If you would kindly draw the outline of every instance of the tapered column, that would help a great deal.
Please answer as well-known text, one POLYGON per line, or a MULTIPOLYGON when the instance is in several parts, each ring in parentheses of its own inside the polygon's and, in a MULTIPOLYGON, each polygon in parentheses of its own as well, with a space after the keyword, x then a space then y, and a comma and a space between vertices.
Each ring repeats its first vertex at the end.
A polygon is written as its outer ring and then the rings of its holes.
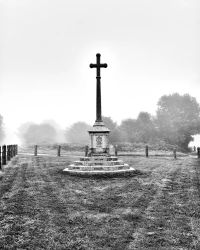
POLYGON ((101 79, 100 75, 99 78, 97 75, 96 79, 97 77, 97 81, 96 96, 96 122, 100 122, 102 121, 101 108, 101 79))
POLYGON ((101 80, 100 69, 103 68, 107 68, 107 64, 106 63, 102 64, 101 65, 100 59, 101 55, 99 54, 100 53, 96 54, 96 64, 90 64, 90 68, 96 68, 96 85, 97 83, 96 90, 96 122, 102 122, 101 107, 101 80))

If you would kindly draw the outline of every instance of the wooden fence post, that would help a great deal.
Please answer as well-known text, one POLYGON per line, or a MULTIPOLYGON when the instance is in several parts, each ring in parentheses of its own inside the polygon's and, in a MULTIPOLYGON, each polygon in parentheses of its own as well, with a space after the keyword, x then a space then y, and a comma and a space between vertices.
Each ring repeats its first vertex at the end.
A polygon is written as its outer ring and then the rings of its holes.
POLYGON ((3 145, 2 150, 2 165, 6 165, 6 145, 3 145))
POLYGON ((173 149, 173 154, 175 160, 177 157, 176 153, 176 149, 173 149))
POLYGON ((119 146, 115 145, 115 156, 119 155, 118 154, 118 147, 119 146))
POLYGON ((59 156, 60 158, 61 154, 61 146, 59 145, 58 147, 57 156, 59 156))
POLYGON ((7 145, 7 161, 10 161, 10 157, 11 159, 10 155, 11 151, 10 150, 10 145, 7 145))
POLYGON ((37 156, 37 147, 39 146, 35 145, 34 148, 34 156, 37 156))
POLYGON ((85 157, 88 157, 89 146, 87 144, 85 147, 85 157))
POLYGON ((197 147, 197 155, 199 159, 200 157, 200 147, 197 147))
POLYGON ((13 156, 17 155, 16 154, 16 145, 14 143, 13 148, 13 156))
POLYGON ((10 161, 12 158, 12 145, 10 145, 10 161))
POLYGON ((0 170, 2 167, 2 158, 1 145, 0 148, 0 170))
POLYGON ((147 144, 145 148, 145 154, 147 158, 149 155, 149 149, 147 144))
POLYGON ((16 156, 15 155, 15 145, 12 145, 12 157, 16 156))
POLYGON ((18 153, 18 145, 16 143, 16 156, 18 153))
POLYGON ((14 158, 13 157, 13 145, 10 145, 10 159, 14 158))
POLYGON ((11 160, 13 156, 12 145, 10 145, 10 160, 11 160))
POLYGON ((7 145, 6 148, 6 161, 9 161, 9 145, 7 145))
POLYGON ((13 156, 11 155, 13 154, 12 149, 12 145, 10 145, 10 160, 11 160, 13 156))

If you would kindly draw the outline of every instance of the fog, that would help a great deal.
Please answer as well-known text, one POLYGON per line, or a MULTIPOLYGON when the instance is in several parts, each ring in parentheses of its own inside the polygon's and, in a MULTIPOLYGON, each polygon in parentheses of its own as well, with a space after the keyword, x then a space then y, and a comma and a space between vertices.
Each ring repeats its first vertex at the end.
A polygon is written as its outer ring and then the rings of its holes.
POLYGON ((80 1, 56 0, 58 1, 2 0, 0 8, 0 31, 1 35, 0 44, 0 113, 3 117, 8 141, 17 139, 16 134, 19 126, 29 120, 39 125, 45 120, 55 120, 63 130, 79 120, 92 124, 95 118, 95 94, 96 80, 95 71, 89 68, 89 64, 95 62, 97 53, 101 53, 103 63, 108 63, 108 68, 102 70, 102 111, 104 116, 110 116, 119 123, 129 117, 136 118, 141 110, 154 114, 156 110, 156 104, 160 96, 176 92, 181 94, 188 93, 196 98, 200 103, 200 59, 200 32, 199 14, 200 10, 200 0, 170 0, 166 1, 154 0, 96 1, 90 0, 80 1))

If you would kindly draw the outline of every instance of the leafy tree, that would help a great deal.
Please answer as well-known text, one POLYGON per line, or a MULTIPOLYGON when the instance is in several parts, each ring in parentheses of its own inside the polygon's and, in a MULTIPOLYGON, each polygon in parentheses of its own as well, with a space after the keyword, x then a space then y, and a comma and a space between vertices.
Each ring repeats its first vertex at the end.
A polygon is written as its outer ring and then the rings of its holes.
POLYGON ((26 144, 26 139, 25 135, 28 129, 31 125, 35 125, 34 124, 33 122, 27 122, 22 124, 21 124, 19 128, 18 127, 18 132, 17 134, 18 136, 21 140, 23 144, 26 144))
POLYGON ((118 129, 119 129, 120 133, 120 141, 133 143, 134 142, 142 142, 146 143, 153 139, 155 137, 156 131, 153 117, 148 113, 146 112, 140 112, 137 118, 138 119, 129 119, 123 120, 121 124, 118 129))
POLYGON ((104 123, 107 128, 110 129, 109 139, 110 143, 114 143, 119 142, 120 138, 119 129, 118 131, 117 123, 113 121, 111 117, 102 117, 104 123))
POLYGON ((91 129, 91 126, 84 122, 75 122, 68 130, 67 128, 66 135, 66 140, 71 143, 89 144, 89 137, 88 130, 91 129))
MULTIPOLYGON (((75 122, 71 127, 66 130, 66 134, 65 132, 67 142, 73 143, 88 144, 89 144, 90 140, 88 132, 92 127, 86 123, 84 122, 75 122)), ((112 120, 111 117, 102 117, 104 123, 107 128, 111 130, 109 138, 111 143, 118 141, 119 134, 115 131, 117 131, 117 123, 112 120)))
POLYGON ((5 136, 3 125, 3 118, 0 114, 0 142, 2 142, 5 136))
POLYGON ((120 141, 127 142, 136 142, 138 140, 137 127, 137 121, 134 119, 126 119, 122 121, 121 124, 118 129, 120 133, 120 141))
POLYGON ((136 121, 136 130, 138 138, 139 141, 142 142, 146 143, 153 139, 155 137, 156 133, 156 131, 154 121, 152 116, 147 112, 140 112, 136 121))
POLYGON ((19 129, 19 135, 22 139, 25 144, 41 144, 54 143, 56 140, 56 131, 54 127, 47 123, 37 124, 30 122, 31 123, 26 123, 21 125, 19 129))
POLYGON ((103 116, 102 119, 106 127, 112 131, 117 127, 117 123, 113 121, 111 117, 107 117, 103 116))
POLYGON ((49 120, 44 120, 43 123, 46 123, 52 126, 56 131, 56 142, 59 143, 64 143, 65 141, 65 130, 61 128, 61 127, 56 121, 52 119, 47 119, 49 120))
POLYGON ((188 93, 182 96, 177 93, 174 94, 162 96, 158 102, 157 117, 156 123, 158 127, 159 133, 160 138, 164 139, 168 143, 177 145, 181 147, 186 150, 187 150, 189 142, 193 140, 191 136, 200 132, 200 107, 195 98, 190 96, 188 93))

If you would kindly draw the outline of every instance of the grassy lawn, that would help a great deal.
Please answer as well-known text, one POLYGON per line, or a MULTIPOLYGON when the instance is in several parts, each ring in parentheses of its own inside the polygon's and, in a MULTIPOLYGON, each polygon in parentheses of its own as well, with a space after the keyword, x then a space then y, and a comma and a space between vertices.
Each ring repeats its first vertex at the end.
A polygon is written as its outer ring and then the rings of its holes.
POLYGON ((67 154, 61 157, 42 155, 35 157, 31 155, 22 154, 12 159, 4 170, 4 175, 0 182, 0 249, 97 249, 150 249, 154 250, 159 249, 200 249, 200 161, 194 157, 179 157, 176 161, 171 157, 152 157, 148 158, 136 156, 124 156, 120 158, 142 172, 132 177, 122 178, 84 178, 66 175, 61 171, 78 156, 67 154))

